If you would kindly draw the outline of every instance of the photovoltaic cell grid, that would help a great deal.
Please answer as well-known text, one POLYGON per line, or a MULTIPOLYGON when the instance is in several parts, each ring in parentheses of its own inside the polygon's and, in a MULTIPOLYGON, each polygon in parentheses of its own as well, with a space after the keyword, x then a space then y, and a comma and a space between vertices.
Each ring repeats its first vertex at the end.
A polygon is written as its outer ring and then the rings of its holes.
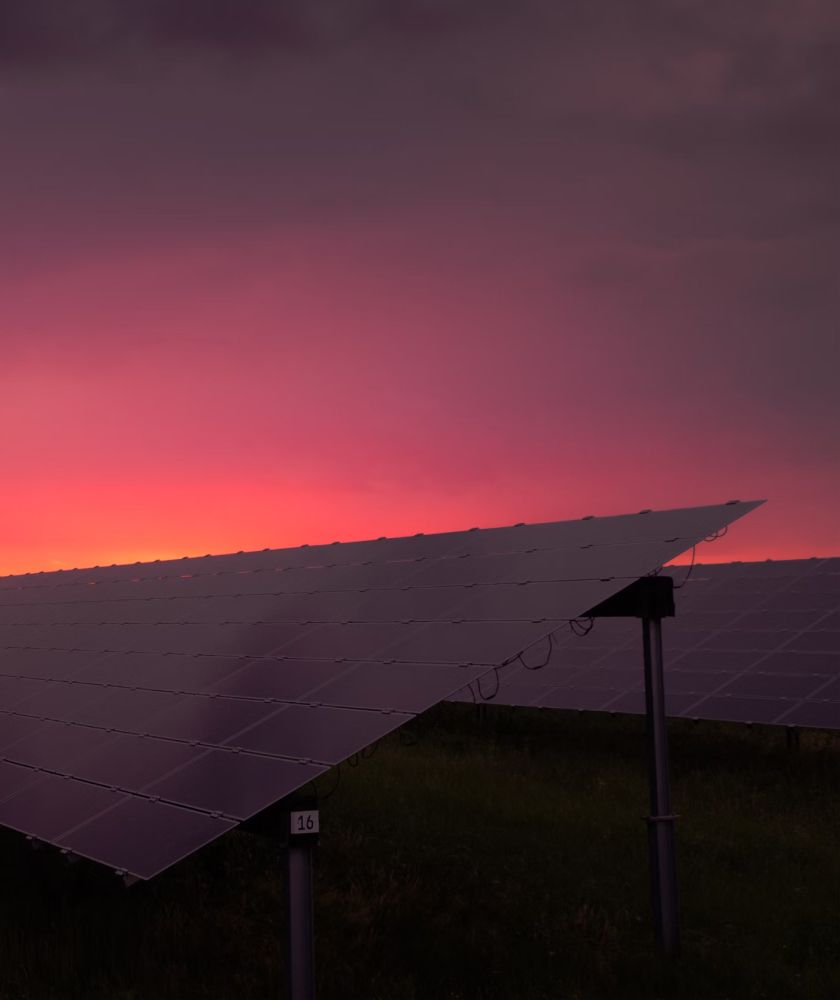
POLYGON ((0 823, 143 879, 152 876, 516 655, 579 614, 757 506, 748 502, 713 507, 219 556, 0 578, 0 823))
MULTIPOLYGON (((696 566, 676 596, 676 617, 663 622, 667 711, 671 716, 840 730, 840 558, 696 566)), ((494 702, 510 705, 644 714, 644 691, 640 624, 629 619, 598 619, 589 635, 558 634, 545 667, 530 670, 517 662, 504 671, 494 702)), ((546 660, 547 641, 522 658, 533 667, 546 660)), ((452 700, 471 701, 478 695, 475 682, 470 689, 458 693, 452 700)), ((686 575, 685 567, 671 571, 677 583, 686 575)))

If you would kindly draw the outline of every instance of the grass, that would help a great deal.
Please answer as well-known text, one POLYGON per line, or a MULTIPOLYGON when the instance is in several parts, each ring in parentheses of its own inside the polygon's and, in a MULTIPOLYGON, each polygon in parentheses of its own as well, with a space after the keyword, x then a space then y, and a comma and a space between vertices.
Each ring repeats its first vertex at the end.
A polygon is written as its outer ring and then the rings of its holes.
MULTIPOLYGON (((840 994, 840 746, 831 734, 803 733, 800 752, 788 752, 782 731, 711 724, 672 723, 671 746, 683 911, 683 953, 679 962, 663 963, 654 954, 649 912, 644 814, 647 798, 643 720, 491 708, 480 726, 471 706, 446 705, 413 723, 414 746, 394 735, 358 767, 343 766, 339 786, 321 806, 323 833, 317 859, 317 945, 320 1000, 523 1000, 605 998, 834 998, 840 994)), ((152 882, 125 889, 113 875, 85 862, 70 865, 53 849, 35 850, 7 830, 0 839, 0 996, 5 1000, 167 1000, 278 997, 284 995, 282 851, 272 842, 237 830, 152 882)))

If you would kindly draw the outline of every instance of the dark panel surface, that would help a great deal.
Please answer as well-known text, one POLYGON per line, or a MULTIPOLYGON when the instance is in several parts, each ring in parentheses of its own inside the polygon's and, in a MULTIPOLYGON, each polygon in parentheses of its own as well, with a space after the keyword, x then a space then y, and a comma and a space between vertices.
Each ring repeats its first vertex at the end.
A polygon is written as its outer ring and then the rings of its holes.
POLYGON ((0 803, 0 823, 45 841, 57 841, 60 834, 70 830, 124 800, 124 796, 115 790, 77 780, 73 778, 42 773, 41 778, 0 803))
POLYGON ((292 705, 281 710, 275 717, 268 719, 230 739, 228 745, 242 749, 262 753, 287 756, 328 765, 337 763, 379 739, 412 717, 405 714, 343 709, 310 705, 292 705))
POLYGON ((327 767, 247 753, 233 753, 222 750, 209 750, 168 776, 148 787, 146 791, 163 799, 209 811, 220 811, 232 818, 244 820, 323 773, 327 767))
MULTIPOLYGON (((484 693, 496 685, 495 670, 521 654, 527 663, 545 657, 549 634, 756 506, 738 503, 701 508, 204 557, 0 578, 0 777, 1 823, 143 878, 157 872, 339 763, 465 685, 484 693)), ((626 686, 623 664, 605 660, 596 680, 583 682, 577 674, 615 650, 609 626, 588 650, 568 635, 556 645, 568 653, 566 669, 545 672, 555 689, 570 690, 581 707, 618 698, 626 686)), ((769 630, 761 618, 744 628, 752 656, 769 630)), ((834 647, 828 628, 817 656, 834 647)), ((638 676, 629 660, 628 681, 638 676)))
POLYGON ((128 796, 117 806, 79 826, 71 832, 55 838, 57 844, 78 854, 142 878, 148 879, 236 826, 235 820, 215 816, 157 801, 128 796))
POLYGON ((74 759, 69 765, 75 775, 86 780, 108 785, 117 785, 127 791, 140 792, 157 780, 193 761, 202 751, 187 743, 133 735, 107 733, 105 742, 74 759))
POLYGON ((0 760, 0 801, 4 801, 11 797, 24 788, 35 783, 42 777, 42 773, 31 768, 0 760))

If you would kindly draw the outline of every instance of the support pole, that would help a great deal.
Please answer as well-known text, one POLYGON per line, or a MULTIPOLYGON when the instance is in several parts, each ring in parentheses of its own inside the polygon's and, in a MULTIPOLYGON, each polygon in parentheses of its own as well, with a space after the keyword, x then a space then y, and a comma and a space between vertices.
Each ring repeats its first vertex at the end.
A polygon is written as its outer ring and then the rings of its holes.
POLYGON ((317 808, 303 809, 299 807, 288 812, 287 881, 288 966, 289 1000, 315 1000, 313 851, 319 833, 319 818, 317 808))
POLYGON ((667 957, 678 955, 680 942, 678 886, 676 868, 674 817, 671 807, 667 733, 664 692, 662 630, 661 617, 645 615, 642 619, 645 676, 646 718, 649 755, 650 815, 647 819, 652 899, 657 945, 667 957))
POLYGON ((788 752, 798 752, 800 748, 800 732, 798 728, 794 726, 787 726, 785 730, 786 734, 786 743, 788 752))

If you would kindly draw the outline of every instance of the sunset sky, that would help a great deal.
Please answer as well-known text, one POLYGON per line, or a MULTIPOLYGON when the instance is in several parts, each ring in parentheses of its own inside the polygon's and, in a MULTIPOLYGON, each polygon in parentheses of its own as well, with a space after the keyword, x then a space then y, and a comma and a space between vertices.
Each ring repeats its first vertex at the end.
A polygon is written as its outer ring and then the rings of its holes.
POLYGON ((840 6, 833 0, 639 0, 84 0, 0 0, 0 573, 451 529, 758 498, 769 502, 697 556, 706 561, 840 554, 840 274, 840 6))

